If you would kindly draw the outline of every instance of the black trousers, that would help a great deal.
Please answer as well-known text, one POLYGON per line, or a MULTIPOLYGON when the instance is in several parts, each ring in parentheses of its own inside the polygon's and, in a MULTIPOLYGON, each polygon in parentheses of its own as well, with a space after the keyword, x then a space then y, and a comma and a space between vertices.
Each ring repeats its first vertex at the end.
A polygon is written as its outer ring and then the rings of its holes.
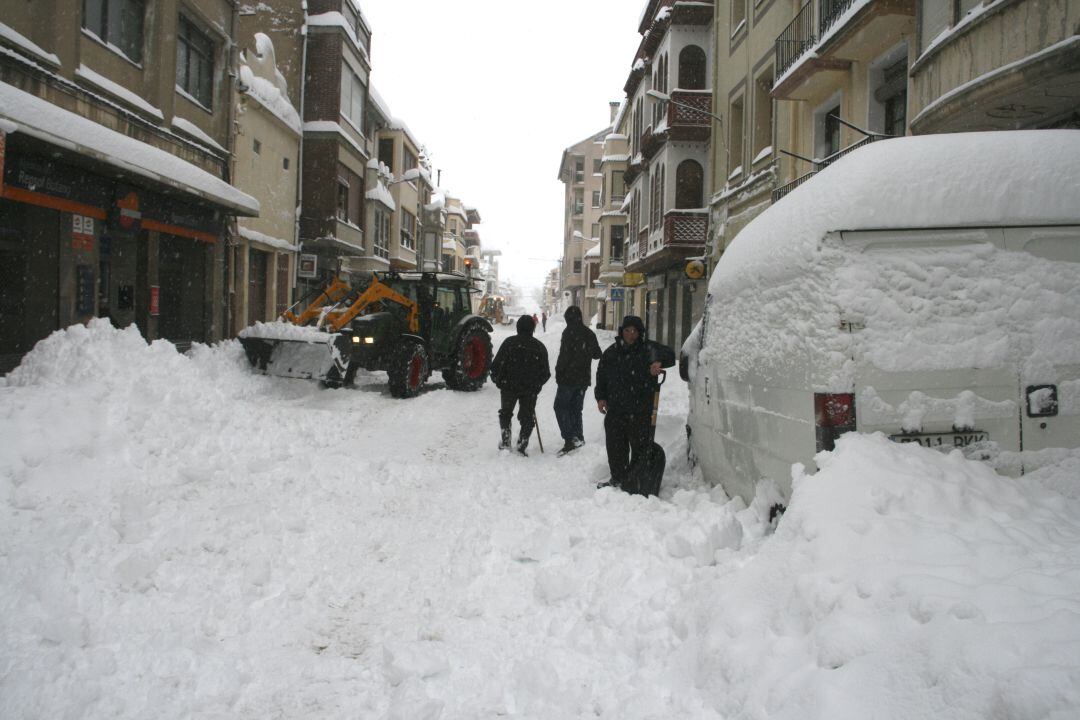
POLYGON ((621 486, 627 479, 631 463, 644 455, 651 444, 651 416, 617 415, 609 412, 605 417, 604 423, 607 454, 612 484, 621 486))
POLYGON ((500 428, 510 429, 515 405, 518 407, 518 419, 521 429, 521 435, 525 437, 529 436, 535 424, 535 406, 538 395, 527 393, 519 393, 512 390, 500 389, 500 396, 501 404, 499 412, 500 428))

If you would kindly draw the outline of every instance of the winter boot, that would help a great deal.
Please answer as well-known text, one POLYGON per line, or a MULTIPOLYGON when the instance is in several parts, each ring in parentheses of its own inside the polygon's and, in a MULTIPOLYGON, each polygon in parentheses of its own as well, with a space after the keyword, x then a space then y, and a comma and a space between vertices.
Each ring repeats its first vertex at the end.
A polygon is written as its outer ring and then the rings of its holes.
POLYGON ((557 452, 557 456, 561 457, 572 451, 577 447, 573 440, 567 440, 562 448, 557 452))
POLYGON ((509 449, 511 444, 511 428, 501 428, 501 438, 499 446, 499 450, 509 449))
POLYGON ((519 436, 516 445, 516 451, 523 456, 528 456, 527 450, 529 443, 529 437, 530 433, 523 432, 519 436))

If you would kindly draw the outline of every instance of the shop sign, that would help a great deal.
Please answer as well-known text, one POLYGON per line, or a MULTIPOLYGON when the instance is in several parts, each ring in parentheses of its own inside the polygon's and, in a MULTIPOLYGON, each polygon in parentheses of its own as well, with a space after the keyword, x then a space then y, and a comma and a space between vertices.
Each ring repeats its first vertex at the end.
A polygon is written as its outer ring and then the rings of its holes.
POLYGON ((71 245, 73 250, 82 251, 93 251, 94 230, 94 218, 78 214, 72 214, 72 240, 71 245))
POLYGON ((297 274, 299 278, 315 278, 317 274, 317 255, 313 254, 300 254, 299 259, 297 274))
POLYGON ((150 288, 150 296, 149 315, 155 317, 160 314, 160 287, 153 284, 150 288))
POLYGON ((645 278, 643 274, 639 273, 624 273, 623 280, 623 285, 627 287, 632 287, 644 284, 645 278))
POLYGON ((104 208, 108 206, 111 195, 112 184, 100 177, 81 169, 36 156, 16 154, 6 159, 4 165, 4 183, 9 186, 54 197, 72 201, 98 208, 104 208))
POLYGON ((685 274, 689 279, 694 280, 700 279, 704 277, 706 269, 705 264, 701 259, 690 259, 685 267, 685 274))

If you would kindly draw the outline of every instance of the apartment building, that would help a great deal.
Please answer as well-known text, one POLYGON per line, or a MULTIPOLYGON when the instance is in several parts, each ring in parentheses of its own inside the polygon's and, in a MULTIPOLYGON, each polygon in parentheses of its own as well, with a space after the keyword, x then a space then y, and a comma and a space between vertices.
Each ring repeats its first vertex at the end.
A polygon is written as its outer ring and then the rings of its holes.
MULTIPOLYGON (((385 183, 386 193, 381 190, 368 191, 369 200, 388 193, 391 202, 380 207, 375 212, 388 214, 386 218, 376 218, 373 229, 377 233, 376 254, 387 262, 390 269, 399 270, 424 269, 422 222, 424 206, 430 202, 433 185, 420 143, 404 123, 390 114, 384 101, 372 90, 373 105, 378 109, 379 117, 373 120, 378 157, 373 161, 388 175, 385 183), (389 232, 382 232, 380 224, 388 222, 389 232)), ((427 269, 433 267, 429 261, 427 269)), ((429 253, 429 260, 435 259, 429 253)))
POLYGON ((624 259, 625 272, 643 276, 644 287, 635 290, 635 304, 643 309, 650 337, 669 345, 679 347, 701 313, 706 286, 685 274, 687 259, 705 254, 709 220, 709 148, 713 141, 714 3, 667 0, 649 0, 637 27, 642 37, 625 86, 629 136, 629 162, 623 176, 627 192, 628 234, 624 259))
POLYGON ((910 128, 913 135, 964 130, 991 130, 1080 127, 1080 3, 1076 0, 999 0, 993 3, 964 0, 937 2, 921 0, 917 3, 916 55, 910 67, 910 128))
POLYGON ((5 370, 49 332, 96 316, 109 318, 120 327, 134 322, 147 339, 164 338, 182 344, 220 339, 227 334, 230 314, 226 247, 235 218, 259 215, 259 201, 230 184, 235 89, 229 75, 235 68, 236 4, 227 0, 38 0, 6 3, 0 21, 0 353, 5 370))
POLYGON ((278 67, 273 41, 261 31, 246 35, 241 18, 239 43, 242 48, 239 61, 234 148, 235 162, 234 184, 260 201, 261 213, 258 218, 238 218, 237 235, 232 245, 230 288, 233 309, 232 330, 234 334, 252 323, 277 319, 291 304, 298 248, 299 163, 302 128, 299 115, 289 98, 288 85, 278 67))
POLYGON ((624 179, 629 160, 628 116, 625 112, 626 105, 619 102, 611 103, 612 115, 612 132, 605 136, 601 164, 602 180, 600 230, 598 285, 600 292, 598 299, 598 326, 605 328, 616 328, 632 303, 633 288, 628 289, 624 261, 626 249, 627 233, 626 183, 624 179))
POLYGON ((600 258, 598 253, 587 254, 600 243, 603 183, 602 163, 605 139, 610 132, 610 126, 563 150, 558 176, 564 185, 564 222, 563 255, 561 270, 561 284, 563 292, 563 307, 578 305, 587 321, 597 312, 597 289, 595 284, 599 277, 600 258))

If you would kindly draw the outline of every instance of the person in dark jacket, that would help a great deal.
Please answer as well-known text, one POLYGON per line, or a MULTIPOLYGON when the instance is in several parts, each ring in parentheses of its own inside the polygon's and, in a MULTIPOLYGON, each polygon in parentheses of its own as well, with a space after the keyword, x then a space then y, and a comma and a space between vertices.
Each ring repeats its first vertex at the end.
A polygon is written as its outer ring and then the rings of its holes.
POLYGON ((542 387, 550 377, 549 361, 546 347, 533 336, 536 324, 532 316, 524 315, 517 320, 517 335, 507 338, 501 345, 492 363, 491 376, 494 383, 500 390, 501 402, 499 417, 501 432, 500 449, 508 449, 511 443, 511 421, 516 404, 520 429, 516 450, 527 457, 527 449, 532 430, 535 425, 535 406, 537 397, 542 387))
POLYGON ((542 328, 545 333, 546 331, 546 325, 548 316, 545 310, 541 314, 541 318, 542 328))
POLYGON ((565 454, 583 445, 582 409, 586 392, 592 381, 592 360, 602 357, 601 352, 595 333, 583 323, 582 312, 578 306, 570 306, 564 313, 566 326, 562 334, 559 353, 556 364, 555 378, 558 385, 553 409, 565 444, 559 454, 565 454))
POLYGON ((597 369, 594 395, 600 412, 605 415, 604 425, 609 466, 611 477, 610 484, 619 487, 627 480, 631 463, 641 458, 651 444, 651 418, 653 406, 653 395, 658 386, 657 377, 663 368, 674 365, 675 357, 671 348, 647 340, 645 328, 640 316, 626 316, 619 328, 616 341, 603 352, 597 369))

